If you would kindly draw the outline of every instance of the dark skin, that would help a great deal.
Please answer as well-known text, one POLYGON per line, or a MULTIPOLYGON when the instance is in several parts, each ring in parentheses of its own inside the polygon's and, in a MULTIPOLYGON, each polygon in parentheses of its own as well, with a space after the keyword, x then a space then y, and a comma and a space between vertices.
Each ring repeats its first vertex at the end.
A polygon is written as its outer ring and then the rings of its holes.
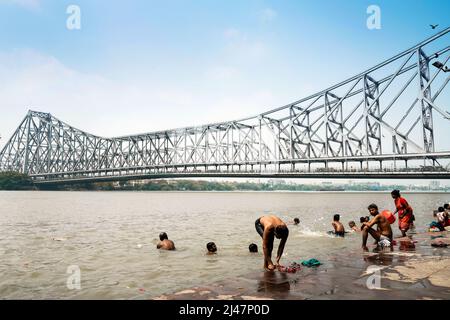
POLYGON ((277 226, 287 226, 282 220, 277 217, 272 215, 273 216, 265 216, 260 218, 260 223, 264 226, 263 241, 264 265, 264 269, 271 271, 275 270, 278 265, 284 250, 284 249, 288 236, 281 237, 280 235, 276 234, 276 230, 275 230, 277 226), (273 243, 275 237, 281 240, 277 251, 276 266, 272 261, 272 257, 273 243))
POLYGON ((173 241, 167 239, 163 239, 165 240, 159 242, 157 245, 157 249, 168 250, 175 250, 175 246, 173 241))
POLYGON ((332 225, 334 228, 335 232, 345 232, 345 230, 343 224, 339 221, 334 221, 333 220, 332 225))
POLYGON ((362 237, 363 241, 362 246, 363 250, 368 251, 367 244, 368 235, 370 234, 377 242, 381 240, 381 235, 387 236, 392 243, 393 236, 392 229, 390 224, 384 216, 378 212, 378 210, 374 208, 369 209, 370 214, 375 218, 368 222, 364 222, 361 228, 362 232, 362 237), (372 226, 377 224, 377 230, 372 229, 372 226))

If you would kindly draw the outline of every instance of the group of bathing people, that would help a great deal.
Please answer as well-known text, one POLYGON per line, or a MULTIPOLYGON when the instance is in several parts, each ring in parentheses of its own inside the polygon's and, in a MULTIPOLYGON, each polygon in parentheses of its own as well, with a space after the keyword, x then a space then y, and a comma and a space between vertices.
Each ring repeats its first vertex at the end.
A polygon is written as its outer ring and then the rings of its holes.
POLYGON ((434 211, 433 215, 437 221, 433 221, 430 225, 430 231, 444 231, 446 227, 450 227, 450 205, 447 203, 440 207, 434 211))
MULTIPOLYGON (((376 204, 371 204, 367 207, 372 220, 369 216, 360 218, 361 227, 357 227, 354 221, 348 222, 352 232, 360 232, 362 235, 362 247, 364 251, 368 251, 367 243, 369 234, 375 239, 375 243, 379 248, 392 247, 393 243, 393 235, 391 224, 395 219, 393 215, 398 214, 398 224, 403 238, 408 230, 414 227, 414 216, 412 207, 409 204, 401 195, 399 190, 393 190, 391 194, 395 204, 396 209, 393 213, 386 210, 381 212, 376 204), (372 228, 377 225, 376 229, 372 228)), ((281 266, 280 262, 289 234, 289 230, 286 223, 282 221, 279 217, 272 215, 268 215, 257 219, 255 223, 256 232, 261 236, 263 244, 264 266, 266 270, 272 271, 281 266), (272 257, 274 238, 280 239, 275 262, 273 262, 272 257)), ((450 225, 450 219, 449 217, 450 209, 447 204, 446 206, 438 209, 434 214, 440 227, 441 232, 444 227, 450 225)), ((332 224, 334 231, 329 233, 339 237, 344 237, 346 232, 344 227, 340 221, 340 215, 334 215, 332 224)), ((176 250, 173 241, 169 240, 166 233, 160 233, 160 241, 157 245, 157 249, 176 250)), ((213 254, 217 252, 217 248, 214 242, 210 242, 206 245, 208 254, 213 254)), ((256 244, 252 243, 249 247, 249 252, 257 252, 258 248, 256 244)), ((299 225, 299 218, 294 218, 293 225, 299 225)))

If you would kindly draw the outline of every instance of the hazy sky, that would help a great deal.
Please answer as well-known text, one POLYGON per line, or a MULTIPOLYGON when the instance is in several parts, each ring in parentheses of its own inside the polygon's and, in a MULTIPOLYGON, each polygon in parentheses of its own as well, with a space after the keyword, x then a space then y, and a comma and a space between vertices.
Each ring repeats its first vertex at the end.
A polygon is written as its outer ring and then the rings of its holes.
POLYGON ((29 109, 47 112, 76 127, 101 136, 117 136, 234 119, 259 113, 291 102, 348 78, 417 43, 447 26, 450 1, 410 0, 289 1, 235 0, 104 1, 100 0, 0 0, 0 143, 1 148, 29 109), (67 7, 73 3, 81 8, 81 30, 70 30, 66 27, 67 7), (381 9, 381 30, 370 30, 366 27, 367 7, 376 3, 381 9), (435 31, 428 27, 431 23, 440 25, 435 31))

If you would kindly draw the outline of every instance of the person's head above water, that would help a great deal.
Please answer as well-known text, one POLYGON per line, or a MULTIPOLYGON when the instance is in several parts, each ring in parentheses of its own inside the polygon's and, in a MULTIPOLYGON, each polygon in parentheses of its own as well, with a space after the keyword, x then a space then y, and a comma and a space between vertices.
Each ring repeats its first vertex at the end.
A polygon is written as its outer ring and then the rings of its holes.
POLYGON ((348 223, 350 228, 352 228, 356 226, 356 225, 355 221, 351 221, 348 223))
POLYGON ((295 225, 298 225, 300 222, 299 218, 294 218, 294 220, 293 220, 295 225))
POLYGON ((277 225, 275 228, 274 234, 276 238, 280 239, 285 238, 287 238, 289 231, 286 225, 277 225))
POLYGON ((447 203, 443 205, 444 209, 447 210, 450 208, 450 204, 448 203, 447 203))
POLYGON ((439 207, 438 210, 438 212, 444 212, 445 210, 445 208, 443 207, 439 207))
POLYGON ((165 232, 161 232, 159 236, 160 240, 160 241, 164 241, 164 240, 168 239, 168 237, 166 233, 165 232))
POLYGON ((360 217, 360 223, 368 222, 370 219, 367 215, 366 217, 360 217))
POLYGON ((392 198, 393 198, 395 199, 400 197, 400 191, 398 190, 393 190, 391 193, 392 198))
POLYGON ((379 211, 378 213, 378 207, 377 205, 372 203, 368 207, 369 213, 373 216, 374 216, 378 215, 379 211))
POLYGON ((206 246, 209 253, 215 253, 217 250, 216 244, 213 242, 208 242, 206 246))
POLYGON ((249 245, 249 250, 251 253, 255 253, 258 252, 258 246, 255 244, 253 243, 249 245))
POLYGON ((174 241, 169 240, 167 234, 168 233, 162 232, 159 235, 160 242, 157 245, 157 249, 170 250, 175 250, 175 246, 173 242, 174 241))
POLYGON ((339 221, 340 219, 340 215, 339 214, 335 214, 333 218, 334 221, 339 221))

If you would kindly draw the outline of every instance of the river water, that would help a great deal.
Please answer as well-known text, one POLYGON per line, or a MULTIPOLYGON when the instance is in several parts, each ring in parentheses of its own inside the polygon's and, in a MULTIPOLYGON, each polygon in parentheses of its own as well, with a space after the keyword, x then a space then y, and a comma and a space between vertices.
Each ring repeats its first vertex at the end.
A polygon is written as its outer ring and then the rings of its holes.
MULTIPOLYGON (((261 239, 254 229, 254 221, 264 214, 276 214, 287 222, 298 216, 301 222, 299 226, 290 225, 290 234, 282 261, 287 264, 293 260, 313 258, 326 261, 332 253, 356 250, 361 244, 360 235, 350 234, 344 239, 332 238, 325 233, 331 229, 332 214, 339 213, 345 226, 350 219, 359 223, 359 216, 367 215, 367 205, 374 202, 382 209, 394 209, 390 193, 310 192, 84 192, 0 192, 0 299, 145 299, 187 288, 219 281, 262 270, 263 261, 261 239), (177 251, 157 251, 158 234, 164 230, 175 243, 177 251), (206 242, 214 241, 218 248, 218 255, 206 255, 206 242), (73 283, 73 270, 80 270, 80 290, 67 285, 73 283), (253 242, 259 245, 259 254, 249 254, 248 245, 253 242)), ((432 210, 450 200, 449 193, 409 193, 403 194, 414 208, 417 231, 423 231, 432 219, 432 210)), ((394 235, 400 234, 395 223, 394 235)), ((276 239, 274 254, 279 243, 276 239)))

